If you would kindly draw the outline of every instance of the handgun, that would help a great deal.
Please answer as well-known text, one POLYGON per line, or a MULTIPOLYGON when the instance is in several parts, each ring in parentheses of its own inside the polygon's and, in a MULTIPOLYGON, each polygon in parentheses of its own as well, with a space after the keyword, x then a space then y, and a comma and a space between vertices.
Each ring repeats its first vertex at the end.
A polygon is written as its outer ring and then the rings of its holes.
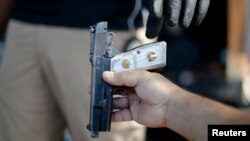
POLYGON ((91 84, 91 89, 90 120, 87 126, 91 133, 92 138, 99 138, 99 132, 105 132, 110 131, 111 123, 111 117, 113 110, 113 93, 114 87, 107 83, 102 79, 102 73, 105 71, 112 71, 116 72, 123 71, 127 71, 139 69, 144 69, 149 70, 153 69, 162 68, 166 66, 166 48, 167 44, 163 41, 159 42, 146 44, 135 48, 127 52, 122 53, 117 50, 114 46, 113 39, 114 41, 114 33, 108 31, 108 23, 105 21, 97 23, 95 26, 90 26, 91 37, 90 50, 90 61, 92 65, 91 84))

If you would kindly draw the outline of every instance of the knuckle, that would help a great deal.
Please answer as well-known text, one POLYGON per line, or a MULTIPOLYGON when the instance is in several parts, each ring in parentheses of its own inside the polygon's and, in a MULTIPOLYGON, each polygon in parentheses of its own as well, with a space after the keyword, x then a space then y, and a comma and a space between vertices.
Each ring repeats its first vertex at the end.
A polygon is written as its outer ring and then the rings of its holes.
POLYGON ((120 78, 122 81, 126 81, 129 76, 130 76, 130 72, 121 72, 120 74, 120 78))
POLYGON ((150 78, 153 80, 157 80, 162 77, 162 75, 158 73, 152 73, 152 76, 150 78))

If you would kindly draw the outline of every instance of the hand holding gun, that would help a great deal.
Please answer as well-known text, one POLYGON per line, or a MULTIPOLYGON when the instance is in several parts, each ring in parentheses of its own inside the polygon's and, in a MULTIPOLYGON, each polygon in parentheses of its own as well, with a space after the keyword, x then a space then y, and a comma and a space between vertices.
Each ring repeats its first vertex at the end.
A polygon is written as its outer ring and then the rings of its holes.
POLYGON ((100 132, 110 131, 111 120, 111 116, 113 111, 113 95, 112 95, 114 87, 108 84, 102 79, 102 75, 104 71, 116 71, 114 72, 123 71, 127 71, 139 69, 145 69, 150 70, 165 67, 166 63, 166 43, 162 42, 152 43, 140 46, 130 51, 123 53, 121 53, 114 48, 113 44, 114 34, 107 31, 107 22, 100 22, 95 26, 90 27, 91 36, 90 55, 90 59, 92 66, 91 94, 90 117, 90 122, 87 127, 91 132, 91 138, 98 138, 100 132))

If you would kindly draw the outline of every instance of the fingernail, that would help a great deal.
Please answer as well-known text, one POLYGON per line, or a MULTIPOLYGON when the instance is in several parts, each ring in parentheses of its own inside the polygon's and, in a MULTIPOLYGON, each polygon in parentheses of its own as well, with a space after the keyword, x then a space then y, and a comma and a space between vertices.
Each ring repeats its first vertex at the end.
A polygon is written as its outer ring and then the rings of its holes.
POLYGON ((104 73, 107 77, 109 80, 113 80, 114 76, 114 72, 109 71, 105 71, 104 73))

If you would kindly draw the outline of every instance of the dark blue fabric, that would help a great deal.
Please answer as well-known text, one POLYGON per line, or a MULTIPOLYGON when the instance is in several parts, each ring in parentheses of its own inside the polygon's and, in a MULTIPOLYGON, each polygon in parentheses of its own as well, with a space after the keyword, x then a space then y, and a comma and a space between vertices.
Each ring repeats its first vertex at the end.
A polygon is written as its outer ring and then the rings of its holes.
MULTIPOLYGON (((43 24, 59 26, 78 27, 89 28, 90 25, 93 25, 100 21, 109 21, 109 29, 127 29, 127 18, 131 13, 134 6, 135 0, 16 0, 13 10, 12 14, 12 18, 15 19, 31 23, 43 24)), ((141 16, 138 16, 135 22, 136 27, 141 26, 141 16)))

